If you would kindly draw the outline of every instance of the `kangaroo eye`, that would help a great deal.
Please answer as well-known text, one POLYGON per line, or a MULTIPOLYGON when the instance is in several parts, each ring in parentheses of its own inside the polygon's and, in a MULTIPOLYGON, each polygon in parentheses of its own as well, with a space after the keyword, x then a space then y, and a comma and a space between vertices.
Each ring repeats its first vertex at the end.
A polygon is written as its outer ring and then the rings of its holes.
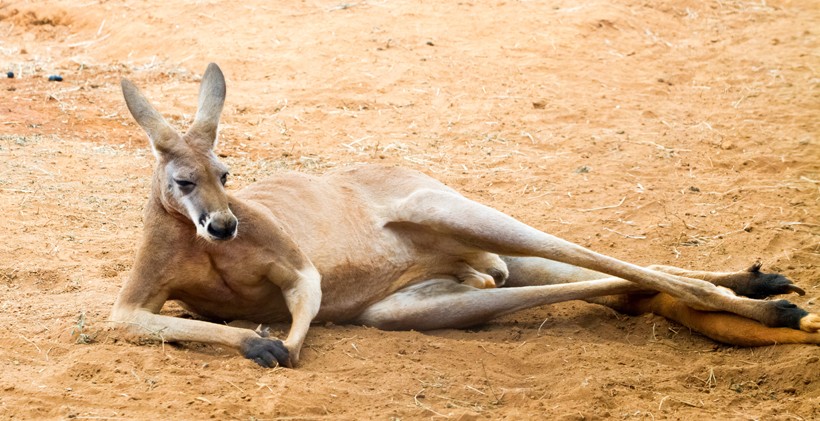
POLYGON ((189 190, 193 188, 196 184, 190 181, 178 179, 174 179, 174 181, 180 188, 189 190))
POLYGON ((223 186, 226 185, 228 176, 228 173, 223 173, 220 179, 221 183, 223 186))

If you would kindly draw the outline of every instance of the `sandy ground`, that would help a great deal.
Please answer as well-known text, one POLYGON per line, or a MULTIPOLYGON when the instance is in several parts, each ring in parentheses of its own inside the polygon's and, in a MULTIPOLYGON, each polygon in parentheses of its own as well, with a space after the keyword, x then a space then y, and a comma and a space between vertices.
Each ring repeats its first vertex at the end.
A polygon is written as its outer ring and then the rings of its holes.
MULTIPOLYGON (((365 161, 424 170, 472 197, 546 231, 638 264, 660 263, 713 270, 742 269, 759 258, 769 270, 783 271, 809 293, 794 302, 820 312, 820 140, 818 87, 820 8, 812 1, 527 1, 459 2, 379 1, 222 2, 214 1, 0 1, 0 69, 17 75, 0 81, 0 227, 7 236, 0 249, 0 419, 560 419, 820 419, 820 353, 817 346, 724 347, 656 316, 627 317, 594 305, 573 302, 522 312, 472 330, 388 333, 355 326, 318 325, 311 329, 299 369, 263 369, 226 348, 193 344, 137 344, 119 339, 105 319, 131 266, 153 161, 144 137, 125 109, 117 83, 122 76, 135 81, 175 125, 185 129, 195 110, 198 81, 208 61, 219 62, 229 82, 220 152, 233 171, 232 189, 286 168, 314 173, 365 161), (46 81, 58 73, 64 82, 46 81)), ((178 306, 167 305, 165 313, 182 314, 178 306)))

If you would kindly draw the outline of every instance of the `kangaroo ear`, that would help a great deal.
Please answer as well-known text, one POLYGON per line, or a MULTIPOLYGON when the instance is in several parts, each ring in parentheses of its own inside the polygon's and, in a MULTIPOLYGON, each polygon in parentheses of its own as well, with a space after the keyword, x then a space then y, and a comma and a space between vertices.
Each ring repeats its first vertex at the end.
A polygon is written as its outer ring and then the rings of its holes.
POLYGON ((169 125, 159 112, 156 111, 133 83, 126 79, 122 79, 121 86, 126 104, 132 116, 148 135, 152 147, 155 153, 167 151, 171 148, 173 142, 178 139, 178 135, 174 129, 169 125))
POLYGON ((219 67, 215 63, 210 63, 207 68, 202 78, 199 95, 198 108, 193 124, 188 133, 194 135, 193 138, 203 142, 203 145, 209 149, 213 149, 216 145, 217 130, 226 95, 226 86, 224 76, 219 67))

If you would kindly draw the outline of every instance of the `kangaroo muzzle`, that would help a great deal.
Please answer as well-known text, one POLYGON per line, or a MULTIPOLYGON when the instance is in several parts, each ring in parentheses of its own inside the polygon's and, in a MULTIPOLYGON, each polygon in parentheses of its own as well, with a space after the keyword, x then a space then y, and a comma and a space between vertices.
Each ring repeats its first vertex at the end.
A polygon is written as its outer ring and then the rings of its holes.
POLYGON ((220 241, 233 239, 237 235, 238 219, 228 210, 207 214, 200 218, 200 223, 207 233, 207 238, 220 241))

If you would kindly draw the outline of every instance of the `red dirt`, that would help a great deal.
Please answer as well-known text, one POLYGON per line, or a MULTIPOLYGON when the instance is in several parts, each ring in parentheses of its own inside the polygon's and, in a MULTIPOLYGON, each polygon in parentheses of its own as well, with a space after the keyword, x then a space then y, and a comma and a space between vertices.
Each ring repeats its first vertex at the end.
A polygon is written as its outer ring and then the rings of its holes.
MULTIPOLYGON (((809 293, 793 301, 816 313, 820 284, 820 148, 818 144, 818 27, 820 11, 813 2, 603 2, 341 2, 333 1, 273 2, 47 0, 0 3, 0 70, 16 72, 16 79, 0 79, 0 198, 0 229, 10 234, 0 253, 0 370, 0 419, 425 419, 820 419, 820 353, 817 346, 774 346, 747 350, 722 346, 656 316, 627 317, 598 306, 574 302, 522 312, 472 330, 388 333, 357 326, 313 326, 298 370, 262 369, 230 349, 196 344, 134 344, 116 336, 105 319, 132 264, 153 160, 143 135, 125 110, 117 81, 132 78, 173 123, 184 129, 194 113, 198 80, 208 61, 217 61, 228 76, 228 92, 220 150, 233 172, 232 189, 285 168, 311 172, 363 162, 403 165, 429 173, 472 197, 544 230, 629 261, 716 270, 741 269, 760 258, 768 269, 784 272, 809 293), (50 74, 62 74, 64 82, 47 82, 50 74)), ((168 304, 164 312, 181 314, 180 308, 168 304)))

